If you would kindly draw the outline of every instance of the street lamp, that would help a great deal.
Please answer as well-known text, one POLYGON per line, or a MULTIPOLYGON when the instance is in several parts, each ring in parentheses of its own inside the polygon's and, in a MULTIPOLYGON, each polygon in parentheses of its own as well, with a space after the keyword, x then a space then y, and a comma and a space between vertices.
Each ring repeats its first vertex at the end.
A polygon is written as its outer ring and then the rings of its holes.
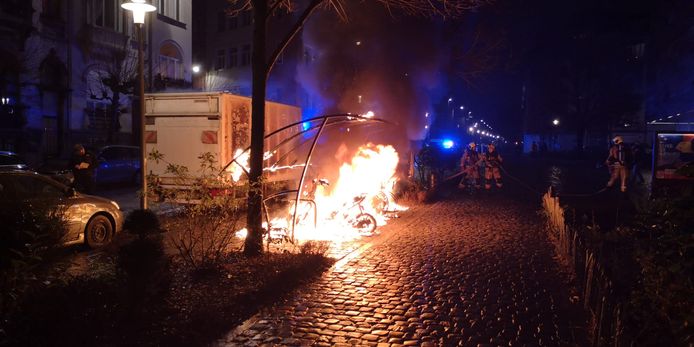
POLYGON ((558 126, 560 122, 559 123, 559 119, 554 119, 552 122, 552 123, 554 126, 558 126))
POLYGON ((132 11, 133 21, 137 29, 138 49, 138 68, 139 88, 140 122, 140 141, 141 151, 140 155, 141 165, 140 172, 142 184, 142 191, 140 201, 140 209, 147 209, 147 189, 146 166, 145 116, 144 85, 144 57, 143 50, 144 40, 143 29, 146 13, 155 11, 156 7, 145 2, 145 0, 131 0, 131 2, 121 4, 122 9, 132 11))

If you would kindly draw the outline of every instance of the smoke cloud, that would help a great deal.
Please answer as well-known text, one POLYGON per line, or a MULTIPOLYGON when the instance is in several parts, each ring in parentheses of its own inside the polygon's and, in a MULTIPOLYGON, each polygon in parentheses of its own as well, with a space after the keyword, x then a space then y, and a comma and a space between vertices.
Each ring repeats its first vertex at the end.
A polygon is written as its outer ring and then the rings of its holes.
POLYGON ((425 112, 433 113, 432 100, 440 100, 441 94, 444 62, 448 61, 446 45, 441 40, 442 22, 424 18, 395 17, 388 13, 381 5, 360 3, 348 9, 349 22, 342 22, 330 11, 316 12, 304 28, 302 40, 305 48, 304 63, 299 64, 296 79, 308 95, 308 104, 304 108, 304 117, 326 114, 345 113, 362 114, 372 110, 377 117, 396 123, 396 127, 380 125, 372 127, 368 130, 351 129, 351 133, 343 139, 354 152, 366 137, 367 141, 391 144, 400 152, 402 161, 412 140, 422 140, 426 131, 424 127, 431 119, 425 118, 425 112))

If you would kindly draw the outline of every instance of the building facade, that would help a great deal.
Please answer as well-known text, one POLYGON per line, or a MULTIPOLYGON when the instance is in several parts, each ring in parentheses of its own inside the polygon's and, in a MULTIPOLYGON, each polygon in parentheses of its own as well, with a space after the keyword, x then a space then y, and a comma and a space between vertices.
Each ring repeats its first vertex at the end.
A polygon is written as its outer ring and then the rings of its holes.
MULTIPOLYGON (((193 54, 194 64, 200 65, 200 71, 195 78, 195 89, 207 91, 226 91, 238 95, 251 96, 252 76, 251 66, 253 18, 251 11, 244 11, 230 16, 228 0, 194 0, 194 39, 193 54)), ((303 97, 295 78, 297 65, 303 62, 305 53, 300 34, 298 34, 281 54, 269 76, 266 94, 268 100, 301 106, 303 97)), ((268 24, 268 39, 267 54, 269 55, 283 35, 287 33, 296 20, 294 13, 287 13, 279 8, 268 24)))
MULTIPOLYGON (((0 48, 0 96, 2 100, 2 111, 0 123, 0 149, 17 151, 31 162, 39 162, 47 157, 68 155, 74 142, 95 146, 116 143, 137 143, 139 111, 133 108, 133 95, 137 95, 137 39, 130 13, 119 6, 126 0, 7 0, 0 3, 0 39, 4 43, 0 48)), ((191 0, 156 0, 157 12, 147 15, 145 32, 145 70, 146 88, 151 91, 191 88, 191 0)))

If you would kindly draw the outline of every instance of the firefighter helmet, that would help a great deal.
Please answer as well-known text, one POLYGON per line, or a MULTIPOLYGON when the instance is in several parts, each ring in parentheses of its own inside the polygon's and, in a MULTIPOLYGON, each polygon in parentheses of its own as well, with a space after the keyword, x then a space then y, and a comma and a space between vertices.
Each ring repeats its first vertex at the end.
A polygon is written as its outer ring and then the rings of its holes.
POLYGON ((616 144, 620 144, 623 143, 623 140, 621 136, 617 136, 613 138, 613 142, 616 144))
POLYGON ((470 149, 474 149, 476 146, 475 142, 470 142, 468 145, 468 146, 470 149))

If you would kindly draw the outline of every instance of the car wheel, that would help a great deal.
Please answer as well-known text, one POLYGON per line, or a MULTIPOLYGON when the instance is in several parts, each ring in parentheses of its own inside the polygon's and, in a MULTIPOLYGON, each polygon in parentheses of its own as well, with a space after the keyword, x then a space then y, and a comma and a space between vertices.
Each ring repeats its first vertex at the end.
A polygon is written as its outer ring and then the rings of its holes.
POLYGON ((102 215, 95 215, 89 222, 86 227, 85 232, 85 238, 87 245, 91 248, 96 248, 101 247, 109 243, 111 240, 113 232, 113 227, 110 221, 106 216, 102 215))

